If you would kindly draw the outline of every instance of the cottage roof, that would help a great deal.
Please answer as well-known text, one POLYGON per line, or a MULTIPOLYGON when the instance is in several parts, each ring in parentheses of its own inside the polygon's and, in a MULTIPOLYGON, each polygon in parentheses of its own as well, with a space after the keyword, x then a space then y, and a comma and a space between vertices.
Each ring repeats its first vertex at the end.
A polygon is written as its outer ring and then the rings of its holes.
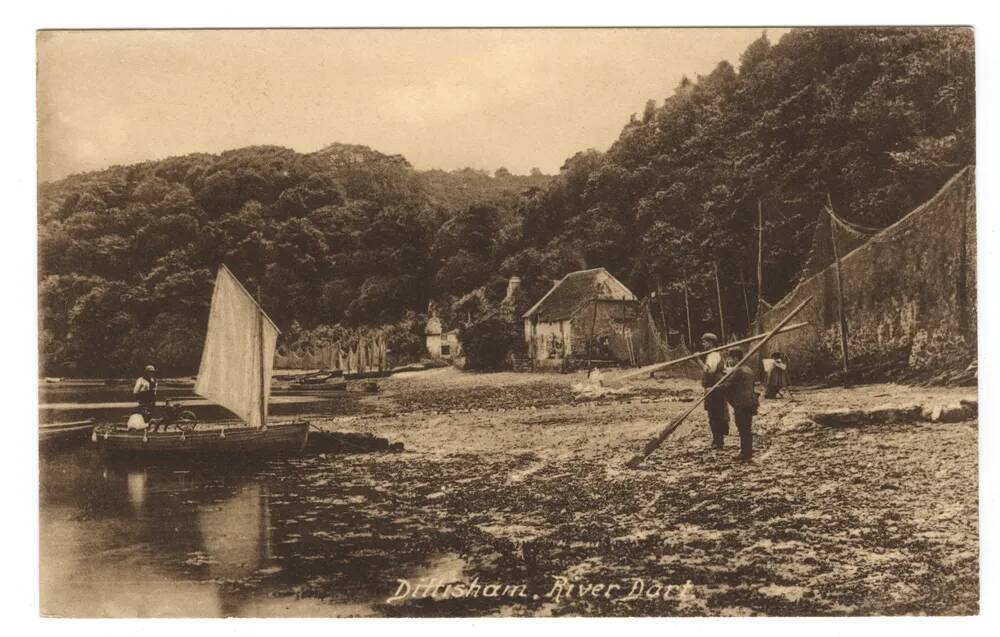
POLYGON ((593 299, 638 301, 635 295, 623 284, 613 277, 604 267, 572 272, 566 275, 557 283, 531 308, 522 317, 531 318, 538 314, 540 319, 547 321, 567 320, 577 308, 593 299))

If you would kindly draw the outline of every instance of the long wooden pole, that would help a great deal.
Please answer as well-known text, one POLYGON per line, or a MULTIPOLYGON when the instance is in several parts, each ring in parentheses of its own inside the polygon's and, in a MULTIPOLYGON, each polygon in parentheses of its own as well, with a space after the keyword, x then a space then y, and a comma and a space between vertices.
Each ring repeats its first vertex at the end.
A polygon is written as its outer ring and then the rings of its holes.
POLYGON ((691 328, 691 319, 689 301, 687 280, 685 272, 684 289, 684 296, 686 315, 687 339, 688 347, 692 348, 694 343, 691 328))
MULTIPOLYGON (((765 333, 742 339, 731 343, 692 354, 668 361, 649 365, 635 370, 628 371, 614 377, 606 378, 606 382, 613 382, 661 370, 674 365, 703 357, 712 352, 720 352, 738 346, 754 342, 766 337, 765 333)), ((785 333, 797 330, 809 325, 809 322, 799 322, 783 327, 778 333, 785 333)))
POLYGON ((752 327, 752 320, 751 313, 749 308, 749 304, 747 292, 747 286, 751 284, 741 279, 738 283, 741 288, 744 302, 748 328, 748 332, 752 327))
POLYGON ((760 316, 761 302, 763 299, 763 232, 762 209, 762 202, 758 198, 758 248, 757 271, 757 288, 758 294, 757 311, 756 315, 760 316))
POLYGON ((838 316, 844 377, 844 382, 845 388, 849 383, 848 379, 849 365, 847 330, 847 325, 844 310, 844 298, 843 285, 839 254, 835 234, 835 222, 831 198, 828 191, 828 213, 830 216, 830 238, 834 259, 838 298, 838 316))
POLYGON ((736 370, 750 359, 797 314, 814 298, 810 296, 797 306, 745 355, 739 363, 724 374, 722 378, 702 395, 700 399, 681 415, 665 427, 653 438, 648 441, 642 452, 634 456, 628 461, 627 466, 634 469, 647 457, 660 446, 667 437, 675 431, 680 424, 715 391, 727 381, 734 374, 736 370))
POLYGON ((587 343, 587 376, 589 377, 591 371, 592 353, 592 345, 594 337, 594 333, 596 328, 597 308, 597 296, 592 299, 593 306, 592 319, 590 327, 590 331, 587 343))
POLYGON ((723 311, 721 292, 719 273, 718 266, 718 261, 713 261, 714 266, 715 282, 716 286, 719 316, 720 326, 720 334, 721 342, 725 343, 726 339, 723 311))
POLYGON ((665 347, 669 348, 669 326, 667 322, 663 301, 663 294, 661 285, 659 280, 657 280, 657 297, 660 316, 661 314, 661 321, 664 331, 664 343, 665 347))

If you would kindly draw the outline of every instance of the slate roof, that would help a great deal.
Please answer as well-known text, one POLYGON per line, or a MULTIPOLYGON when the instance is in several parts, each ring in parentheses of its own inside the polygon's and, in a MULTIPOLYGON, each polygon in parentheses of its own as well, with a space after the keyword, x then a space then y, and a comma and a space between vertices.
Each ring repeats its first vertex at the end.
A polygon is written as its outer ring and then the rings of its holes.
POLYGON ((537 314, 540 320, 550 322, 568 319, 582 305, 593 299, 638 301, 635 295, 623 284, 613 277, 605 268, 601 267, 573 272, 566 275, 550 289, 548 293, 523 315, 523 318, 531 318, 537 314))

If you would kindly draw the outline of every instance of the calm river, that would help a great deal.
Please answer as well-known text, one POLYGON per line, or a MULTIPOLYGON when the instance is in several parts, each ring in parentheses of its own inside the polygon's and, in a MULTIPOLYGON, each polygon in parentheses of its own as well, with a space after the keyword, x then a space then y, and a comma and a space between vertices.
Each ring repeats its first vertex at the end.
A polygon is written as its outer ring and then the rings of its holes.
MULTIPOLYGON (((394 514, 392 459, 373 454, 362 456, 317 456, 259 463, 237 468, 201 465, 131 466, 106 462, 87 443, 75 449, 43 453, 40 458, 40 563, 42 612, 58 616, 357 616, 392 613, 385 604, 397 577, 461 577, 462 561, 451 553, 434 551, 420 522, 394 514)), ((57 422, 95 416, 99 421, 128 416, 128 388, 41 388, 42 422, 57 422)), ((306 414, 341 415, 363 411, 355 392, 331 392, 317 396, 276 396, 274 411, 279 415, 306 414)), ((222 411, 208 405, 194 406, 203 419, 222 411)), ((190 390, 176 390, 177 398, 191 397, 190 390)))

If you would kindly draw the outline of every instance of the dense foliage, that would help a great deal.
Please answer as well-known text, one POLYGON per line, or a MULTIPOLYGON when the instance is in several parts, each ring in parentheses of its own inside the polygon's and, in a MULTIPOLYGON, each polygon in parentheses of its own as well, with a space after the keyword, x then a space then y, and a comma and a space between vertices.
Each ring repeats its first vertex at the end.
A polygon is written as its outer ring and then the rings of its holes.
POLYGON ((694 331, 718 325, 714 272, 718 265, 727 331, 744 331, 755 304, 756 220, 759 201, 764 221, 765 259, 763 299, 775 301, 794 287, 820 211, 829 198, 839 215, 862 226, 884 227, 926 199, 962 166, 975 162, 973 33, 966 29, 805 29, 792 31, 774 45, 763 36, 746 48, 737 68, 723 61, 708 76, 682 80, 671 96, 634 116, 607 152, 582 151, 567 160, 558 176, 515 176, 506 171, 414 171, 403 158, 340 143, 308 155, 277 147, 250 147, 216 155, 198 154, 78 175, 41 186, 39 218, 41 342, 44 373, 107 373, 131 371, 148 359, 171 371, 190 372, 196 366, 214 270, 223 261, 254 290, 259 284, 266 309, 283 329, 297 321, 304 333, 339 324, 352 327, 394 324, 413 312, 425 312, 430 301, 451 327, 487 316, 503 296, 507 276, 519 275, 526 299, 537 300, 566 271, 604 265, 642 297, 660 286, 666 293, 665 315, 674 328, 684 325, 683 289, 689 293, 694 331))
POLYGON ((526 202, 523 226, 526 248, 504 263, 506 270, 529 277, 559 261, 606 267, 642 297, 661 286, 666 294, 666 314, 672 327, 683 329, 685 318, 683 288, 688 287, 694 332, 719 326, 714 271, 718 265, 727 333, 744 331, 756 305, 757 219, 759 204, 764 226, 763 300, 775 302, 795 287, 819 214, 829 199, 839 216, 866 227, 885 227, 930 197, 958 170, 975 161, 974 44, 970 29, 809 29, 792 31, 774 45, 763 35, 741 55, 739 70, 722 61, 712 73, 693 82, 685 78, 660 106, 650 100, 642 116, 634 115, 607 153, 585 152, 571 158, 555 181, 526 202))
POLYGON ((517 324, 494 314, 476 320, 468 325, 464 325, 458 332, 468 369, 493 370, 505 368, 510 353, 518 348, 523 341, 522 332, 517 329, 517 324))
MULTIPOLYGON (((516 176, 502 170, 494 177, 479 171, 418 173, 402 157, 385 155, 364 147, 337 144, 307 155, 276 147, 249 147, 216 155, 196 154, 74 176, 41 186, 39 216, 41 339, 43 372, 89 374, 126 373, 151 360, 168 373, 191 373, 197 366, 216 267, 223 262, 254 292, 261 292, 265 308, 286 333, 283 343, 329 333, 318 328, 340 324, 351 327, 407 324, 399 331, 398 353, 413 349, 412 313, 426 310, 439 271, 456 265, 457 248, 446 243, 460 238, 441 227, 465 227, 454 206, 471 198, 481 203, 468 214, 488 219, 488 233, 501 232, 519 191, 546 184, 546 175, 516 176)), ((462 279, 472 287, 485 281, 484 267, 462 279)))

